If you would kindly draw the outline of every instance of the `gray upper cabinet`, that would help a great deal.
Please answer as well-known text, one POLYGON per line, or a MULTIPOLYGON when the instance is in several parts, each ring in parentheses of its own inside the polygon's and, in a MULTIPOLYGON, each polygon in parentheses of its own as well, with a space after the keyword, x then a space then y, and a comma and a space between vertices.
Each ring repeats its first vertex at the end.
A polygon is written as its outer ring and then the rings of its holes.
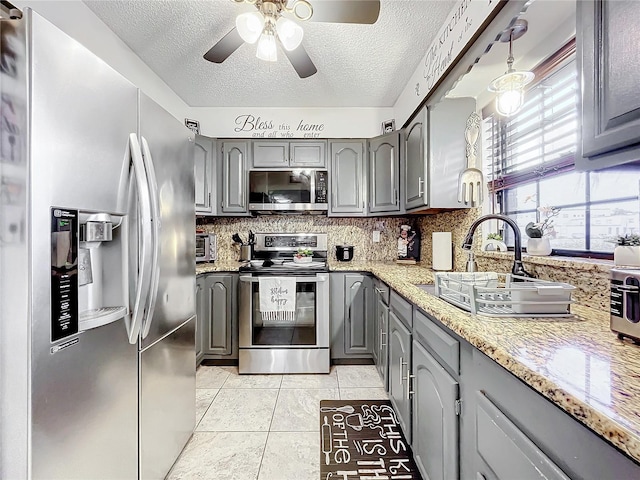
POLYGON ((217 179, 215 174, 216 162, 215 156, 216 152, 215 143, 215 139, 198 135, 195 140, 194 156, 195 194, 195 207, 197 215, 216 215, 216 189, 215 187, 217 179))
POLYGON ((366 212, 365 200, 366 196, 366 174, 364 153, 365 145, 365 140, 340 140, 329 142, 330 158, 330 184, 331 198, 328 216, 364 216, 366 212))
POLYGON ((372 316, 372 279, 368 276, 360 274, 349 274, 345 274, 345 352, 347 355, 356 354, 363 354, 367 355, 372 353, 371 345, 373 336, 373 323, 369 323, 372 316))
POLYGON ((458 398, 458 384, 423 346, 414 339, 413 343, 412 362, 413 379, 412 384, 413 395, 412 410, 412 447, 414 458, 423 478, 431 480, 444 480, 458 478, 458 416, 456 410, 456 402, 458 398))
POLYGON ((392 307, 389 312, 389 337, 388 341, 389 371, 389 396, 392 403, 403 431, 408 442, 411 444, 412 435, 411 428, 411 405, 409 397, 409 387, 407 383, 408 376, 411 372, 411 332, 401 323, 392 307))
POLYGON ((265 140, 263 141, 253 141, 253 168, 274 168, 305 167, 322 168, 326 166, 326 141, 275 141, 265 140))
MULTIPOLYGON (((458 202, 458 181, 460 173, 467 167, 465 132, 467 119, 476 109, 475 98, 446 98, 436 104, 421 109, 404 131, 404 146, 403 153, 404 161, 405 209, 410 212, 432 209, 450 209, 466 208, 470 206, 458 202)), ((476 167, 481 168, 479 155, 476 167)))
POLYGON ((424 206, 425 188, 426 184, 425 179, 425 144, 424 133, 426 129, 427 112, 425 107, 412 121, 404 130, 404 141, 405 147, 404 151, 405 159, 405 190, 404 203, 407 210, 418 207, 424 206))
POLYGON ((248 194, 247 174, 249 145, 249 141, 225 141, 221 142, 222 175, 221 182, 221 209, 218 215, 231 215, 235 216, 244 215, 248 215, 248 204, 247 200, 248 194))
POLYGON ((400 132, 394 132, 371 139, 369 143, 369 213, 399 213, 401 209, 400 200, 400 177, 399 173, 400 163, 400 132))
POLYGON ((637 89, 640 84, 640 67, 637 43, 640 36, 640 25, 637 21, 640 16, 640 2, 633 0, 622 1, 585 0, 577 2, 577 39, 579 75, 582 79, 581 111, 582 121, 581 154, 576 157, 576 167, 580 170, 593 170, 634 161, 640 160, 640 96, 637 89))

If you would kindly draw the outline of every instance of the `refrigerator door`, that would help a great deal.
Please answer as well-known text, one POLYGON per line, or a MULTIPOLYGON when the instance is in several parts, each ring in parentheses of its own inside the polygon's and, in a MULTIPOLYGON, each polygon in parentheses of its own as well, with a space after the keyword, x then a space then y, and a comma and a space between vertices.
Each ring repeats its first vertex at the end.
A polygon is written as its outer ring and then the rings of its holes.
POLYGON ((154 271, 155 277, 152 281, 152 290, 142 333, 141 349, 148 347, 195 315, 195 185, 193 173, 194 134, 147 96, 140 92, 140 140, 150 185, 152 201, 157 210, 153 228, 158 235, 155 239, 154 271))
POLYGON ((191 435, 195 426, 195 191, 193 172, 193 134, 177 120, 145 95, 140 92, 140 139, 151 195, 154 241, 151 288, 140 340, 140 476, 146 480, 164 478, 191 435))
MULTIPOLYGON (((138 476, 138 347, 129 343, 124 319, 71 335, 64 333, 60 340, 52 340, 56 317, 52 313, 56 305, 52 280, 52 216, 61 211, 109 212, 122 215, 118 205, 121 177, 129 165, 128 148, 129 134, 137 130, 137 89, 119 74, 85 48, 49 23, 26 8, 24 21, 32 22, 27 31, 30 38, 30 169, 28 235, 30 246, 30 323, 31 349, 14 360, 20 364, 30 360, 30 417, 22 420, 31 424, 31 479, 84 479, 93 478, 130 479, 138 476)), ((104 278, 104 284, 123 279, 104 278)), ((58 256, 58 262, 68 262, 68 257, 58 256)), ((69 241, 73 243, 74 235, 70 231, 69 241)))

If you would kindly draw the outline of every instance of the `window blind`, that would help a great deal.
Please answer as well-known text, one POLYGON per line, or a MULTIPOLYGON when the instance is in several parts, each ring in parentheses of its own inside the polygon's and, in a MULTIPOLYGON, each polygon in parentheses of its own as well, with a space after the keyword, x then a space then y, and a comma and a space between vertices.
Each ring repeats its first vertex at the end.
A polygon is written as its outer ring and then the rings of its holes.
POLYGON ((578 136, 578 126, 577 107, 579 88, 575 58, 539 82, 526 93, 524 106, 517 114, 507 118, 496 114, 491 115, 482 122, 485 133, 484 138, 488 140, 487 164, 490 191, 495 192, 525 184, 543 176, 558 174, 573 170, 578 136))

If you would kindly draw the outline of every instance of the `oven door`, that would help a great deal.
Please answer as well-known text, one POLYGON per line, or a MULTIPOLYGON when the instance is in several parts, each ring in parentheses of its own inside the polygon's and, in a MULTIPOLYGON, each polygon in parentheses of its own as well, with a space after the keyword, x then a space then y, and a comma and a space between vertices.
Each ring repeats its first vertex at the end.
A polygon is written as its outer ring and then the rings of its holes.
POLYGON ((296 304, 294 321, 263 320, 260 310, 260 298, 259 277, 255 275, 241 275, 239 289, 239 348, 291 348, 329 348, 329 312, 328 308, 329 286, 328 274, 322 274, 299 275, 295 277, 296 283, 296 304))

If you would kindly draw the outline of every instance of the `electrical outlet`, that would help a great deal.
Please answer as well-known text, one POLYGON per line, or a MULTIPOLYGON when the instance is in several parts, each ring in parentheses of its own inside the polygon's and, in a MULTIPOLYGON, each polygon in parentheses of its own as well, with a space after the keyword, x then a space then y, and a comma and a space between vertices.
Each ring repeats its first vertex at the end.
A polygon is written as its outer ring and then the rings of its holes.
POLYGON ((385 229, 385 222, 383 221, 376 221, 374 224, 374 230, 379 232, 383 232, 385 229))
POLYGON ((377 230, 374 230, 373 233, 372 238, 373 242, 377 242, 376 243, 381 241, 381 232, 377 230))

